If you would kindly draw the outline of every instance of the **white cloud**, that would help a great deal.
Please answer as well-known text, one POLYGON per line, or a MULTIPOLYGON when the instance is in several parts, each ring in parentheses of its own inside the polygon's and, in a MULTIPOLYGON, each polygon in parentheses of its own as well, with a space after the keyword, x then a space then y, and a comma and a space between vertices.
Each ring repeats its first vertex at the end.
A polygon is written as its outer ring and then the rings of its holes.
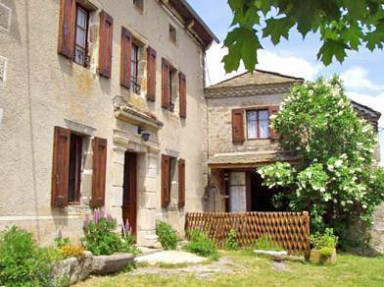
MULTIPOLYGON (((300 58, 292 56, 284 56, 280 54, 274 53, 264 50, 259 50, 258 56, 259 58, 259 63, 256 68, 298 77, 302 77, 308 80, 314 80, 321 68, 321 65, 313 65, 309 62, 300 58)), ((227 53, 227 48, 223 48, 222 44, 214 44, 207 52, 207 84, 211 85, 239 74, 245 72, 244 64, 243 66, 242 62, 238 70, 227 75, 224 69, 224 64, 221 62, 223 58, 227 53)))
POLYGON ((345 84, 346 88, 355 91, 365 91, 367 90, 375 92, 384 91, 384 86, 375 84, 369 79, 368 75, 368 71, 362 67, 356 66, 354 66, 343 73, 341 74, 341 78, 342 78, 345 84))

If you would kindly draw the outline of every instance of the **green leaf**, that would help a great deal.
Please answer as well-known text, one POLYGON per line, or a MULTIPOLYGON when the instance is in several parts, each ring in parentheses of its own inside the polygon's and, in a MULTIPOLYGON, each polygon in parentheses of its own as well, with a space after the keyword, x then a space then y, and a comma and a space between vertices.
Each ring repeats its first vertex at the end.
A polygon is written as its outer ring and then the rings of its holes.
POLYGON ((293 25, 293 24, 286 16, 285 18, 275 19, 273 18, 266 20, 266 26, 263 30, 263 37, 266 37, 271 36, 271 39, 274 45, 276 45, 280 42, 280 38, 283 37, 288 40, 289 35, 289 31, 293 25))
POLYGON ((337 57, 336 58, 340 63, 343 62, 344 58, 346 57, 346 53, 345 50, 349 48, 348 47, 343 41, 326 40, 323 45, 319 51, 318 55, 317 55, 319 60, 321 60, 327 67, 332 61, 333 57, 337 57))
POLYGON ((348 10, 348 12, 352 18, 357 19, 363 19, 367 12, 367 5, 366 0, 344 0, 344 8, 345 6, 348 10))

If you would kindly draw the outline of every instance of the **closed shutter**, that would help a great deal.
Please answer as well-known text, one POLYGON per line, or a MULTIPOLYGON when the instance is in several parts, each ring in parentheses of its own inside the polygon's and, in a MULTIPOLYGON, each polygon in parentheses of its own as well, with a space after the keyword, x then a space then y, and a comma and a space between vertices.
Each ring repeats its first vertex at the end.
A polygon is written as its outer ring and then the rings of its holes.
POLYGON ((180 113, 180 117, 185 118, 186 118, 187 114, 187 100, 186 81, 186 76, 182 73, 180 71, 179 76, 179 101, 180 109, 179 107, 180 113))
POLYGON ((271 119, 271 116, 275 116, 277 115, 279 110, 279 106, 271 106, 269 108, 270 124, 269 122, 270 128, 269 126, 270 139, 276 140, 280 138, 279 134, 276 131, 273 126, 273 119, 271 119))
POLYGON ((185 206, 185 160, 183 159, 179 159, 178 164, 178 171, 179 189, 179 208, 181 208, 185 206))
POLYGON ((107 140, 105 139, 95 137, 93 141, 93 165, 92 188, 92 197, 90 203, 91 207, 94 208, 103 207, 105 202, 106 175, 107 150, 107 140))
POLYGON ((121 62, 120 77, 120 81, 121 85, 128 89, 130 89, 131 74, 131 69, 132 47, 132 40, 131 33, 124 27, 122 27, 121 44, 121 62))
POLYGON ((59 127, 55 127, 54 130, 53 160, 52 177, 51 204, 52 207, 64 207, 68 205, 68 186, 69 172, 70 150, 70 130, 63 128, 59 127))
POLYGON ((161 162, 161 204, 163 208, 166 208, 170 203, 170 188, 171 190, 170 181, 170 157, 166 155, 162 155, 161 162))
POLYGON ((112 52, 113 30, 113 18, 104 11, 100 12, 100 36, 99 59, 99 74, 104 77, 109 78, 111 77, 112 61, 112 52))
POLYGON ((147 96, 147 100, 151 101, 155 101, 156 99, 156 60, 157 54, 155 50, 150 47, 149 47, 147 51, 147 67, 148 77, 147 96))
POLYGON ((74 53, 75 30, 76 8, 76 0, 61 0, 60 5, 60 17, 59 24, 58 47, 58 53, 64 56, 69 59, 73 59, 74 53))
POLYGON ((244 110, 240 109, 237 109, 232 111, 232 131, 233 143, 243 143, 245 139, 244 132, 244 110))
POLYGON ((171 82, 170 75, 170 66, 168 62, 164 59, 162 61, 162 107, 168 109, 170 108, 170 80, 171 82))

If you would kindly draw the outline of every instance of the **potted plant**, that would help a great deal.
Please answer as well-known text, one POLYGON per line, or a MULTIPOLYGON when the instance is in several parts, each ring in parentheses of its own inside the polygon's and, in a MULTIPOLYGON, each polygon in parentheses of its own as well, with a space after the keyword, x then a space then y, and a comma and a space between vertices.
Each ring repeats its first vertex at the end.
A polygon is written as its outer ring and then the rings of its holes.
POLYGON ((333 232, 333 228, 327 228, 324 233, 325 234, 317 233, 310 236, 310 241, 313 246, 310 257, 310 262, 318 264, 322 264, 327 263, 336 264, 337 261, 336 248, 338 242, 338 238, 333 232))

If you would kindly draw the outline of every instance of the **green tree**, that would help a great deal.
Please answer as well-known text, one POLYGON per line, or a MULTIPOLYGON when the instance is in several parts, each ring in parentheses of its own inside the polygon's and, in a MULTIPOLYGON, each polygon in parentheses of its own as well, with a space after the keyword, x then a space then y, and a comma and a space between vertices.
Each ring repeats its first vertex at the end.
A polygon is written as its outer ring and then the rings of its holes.
POLYGON ((223 60, 227 72, 236 71, 242 59, 247 70, 252 71, 257 63, 257 50, 262 48, 259 37, 269 37, 276 46, 283 37, 288 39, 290 30, 297 28, 298 32, 304 37, 310 32, 319 33, 321 38, 321 46, 317 56, 325 65, 329 65, 335 57, 340 63, 345 59, 347 51, 356 50, 363 46, 372 51, 376 49, 383 49, 384 39, 384 0, 300 0, 228 0, 229 5, 233 12, 232 30, 228 34, 224 42, 229 51, 223 60))
POLYGON ((374 160, 374 148, 377 140, 372 125, 357 115, 345 93, 339 78, 335 77, 330 80, 319 79, 315 84, 309 82, 295 86, 284 100, 281 109, 273 122, 274 127, 281 136, 281 149, 290 154, 294 158, 298 159, 296 164, 284 163, 277 163, 257 169, 264 179, 264 183, 269 187, 278 186, 286 187, 288 193, 281 193, 274 198, 274 203, 277 208, 284 198, 288 200, 290 210, 295 211, 309 210, 311 215, 312 230, 321 232, 327 227, 334 228, 337 234, 341 239, 341 243, 345 245, 348 237, 349 228, 357 223, 361 223, 368 228, 372 223, 372 216, 375 209, 384 199, 384 171, 378 167, 374 160))

